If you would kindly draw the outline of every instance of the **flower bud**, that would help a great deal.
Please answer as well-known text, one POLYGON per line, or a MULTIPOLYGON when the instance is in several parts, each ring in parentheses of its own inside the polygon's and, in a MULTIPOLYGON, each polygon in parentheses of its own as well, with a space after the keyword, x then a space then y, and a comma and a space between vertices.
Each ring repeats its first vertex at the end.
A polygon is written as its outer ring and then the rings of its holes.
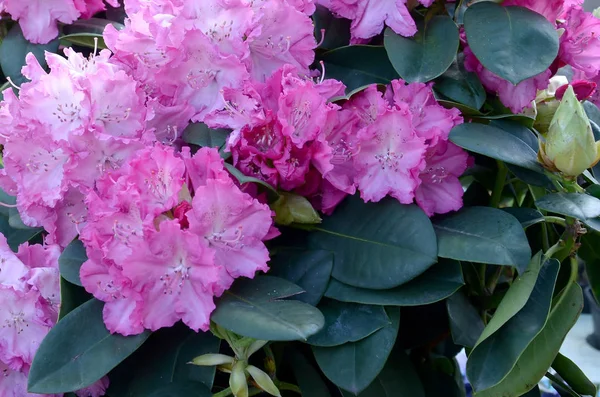
POLYGON ((229 364, 234 362, 234 358, 226 355, 220 354, 207 354, 195 357, 190 363, 195 365, 202 366, 215 366, 225 364, 229 364))
POLYGON ((248 397, 248 386, 245 371, 247 363, 243 361, 238 361, 233 366, 229 381, 230 387, 234 396, 235 397, 248 397))
POLYGON ((577 176, 590 167, 596 164, 600 158, 600 145, 595 141, 589 120, 582 105, 576 97, 573 87, 569 86, 565 92, 564 96, 551 122, 545 142, 540 141, 540 150, 538 154, 539 161, 543 163, 545 167, 553 171, 560 171, 566 176, 573 177, 577 176))
POLYGON ((276 202, 272 204, 272 208, 276 213, 275 222, 281 225, 288 225, 292 223, 314 224, 322 222, 318 214, 307 199, 299 195, 286 192, 281 192, 280 197, 276 202))
MULTIPOLYGON (((583 101, 589 98, 595 91, 597 86, 596 83, 584 80, 579 80, 570 84, 573 88, 575 95, 579 101, 583 101)), ((565 84, 557 89, 555 95, 556 99, 562 100, 564 94, 569 86, 569 84, 565 84)))
POLYGON ((266 392, 274 396, 281 397, 281 395, 278 389, 275 385, 270 377, 263 371, 258 368, 251 365, 249 365, 246 369, 251 376, 259 387, 266 392))

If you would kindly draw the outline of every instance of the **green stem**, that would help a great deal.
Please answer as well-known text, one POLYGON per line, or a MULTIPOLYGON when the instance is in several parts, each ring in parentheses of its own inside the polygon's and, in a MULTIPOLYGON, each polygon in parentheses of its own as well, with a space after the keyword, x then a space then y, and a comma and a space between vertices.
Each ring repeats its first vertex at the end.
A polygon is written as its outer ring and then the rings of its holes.
POLYGON ((486 288, 490 296, 493 294, 499 279, 502 274, 503 270, 503 266, 496 266, 495 272, 494 273, 490 278, 487 283, 486 288))
POLYGON ((549 259, 555 254, 560 251, 564 249, 565 245, 563 240, 559 240, 559 241, 547 250, 544 254, 544 261, 545 261, 549 259))
POLYGON ((552 223, 557 224, 561 226, 566 228, 567 226, 566 220, 563 218, 555 216, 544 216, 544 221, 548 223, 552 223))
POLYGON ((265 361, 265 369, 267 369, 267 372, 271 379, 275 380, 276 378, 276 374, 275 357, 271 348, 268 344, 263 347, 266 356, 265 361))
POLYGON ((492 194, 490 205, 495 208, 498 208, 501 200, 502 194, 503 189, 505 185, 506 179, 508 173, 508 169, 504 163, 500 161, 497 161, 498 167, 498 172, 496 176, 495 185, 492 194))
POLYGON ((279 390, 285 390, 294 392, 298 394, 302 395, 301 389, 297 386, 296 385, 285 382, 277 381, 275 383, 279 390))
POLYGON ((213 394, 213 396, 211 397, 224 397, 232 395, 233 393, 230 387, 228 387, 228 388, 221 391, 217 393, 213 394))

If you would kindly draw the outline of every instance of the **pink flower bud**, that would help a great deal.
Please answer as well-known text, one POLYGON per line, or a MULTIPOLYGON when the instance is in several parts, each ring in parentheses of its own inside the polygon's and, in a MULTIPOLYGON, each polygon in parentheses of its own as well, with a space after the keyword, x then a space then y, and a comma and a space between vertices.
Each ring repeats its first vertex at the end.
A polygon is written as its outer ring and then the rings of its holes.
MULTIPOLYGON (((579 80, 572 83, 571 86, 572 86, 576 96, 579 101, 583 101, 590 97, 594 93, 596 89, 597 85, 596 83, 584 80, 579 80)), ((556 99, 562 100, 565 92, 569 85, 570 84, 565 84, 557 89, 555 95, 556 99)))

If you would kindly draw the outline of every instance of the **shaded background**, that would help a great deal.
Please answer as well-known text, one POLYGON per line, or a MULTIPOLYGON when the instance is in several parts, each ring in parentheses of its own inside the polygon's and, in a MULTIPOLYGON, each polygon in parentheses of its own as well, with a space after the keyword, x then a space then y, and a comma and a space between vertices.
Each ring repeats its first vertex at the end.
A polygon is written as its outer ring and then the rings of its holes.
POLYGON ((585 6, 586 10, 591 11, 596 8, 599 7, 600 7, 600 0, 586 0, 584 4, 584 8, 585 6))

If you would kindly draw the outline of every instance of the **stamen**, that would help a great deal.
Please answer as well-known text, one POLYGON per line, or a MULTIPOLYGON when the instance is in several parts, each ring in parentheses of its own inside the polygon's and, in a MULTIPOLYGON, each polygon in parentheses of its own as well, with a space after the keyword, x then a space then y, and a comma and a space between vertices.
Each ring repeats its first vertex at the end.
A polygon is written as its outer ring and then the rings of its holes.
POLYGON ((12 80, 11 78, 7 76, 6 78, 10 85, 14 87, 15 89, 20 90, 21 88, 16 85, 12 80))

